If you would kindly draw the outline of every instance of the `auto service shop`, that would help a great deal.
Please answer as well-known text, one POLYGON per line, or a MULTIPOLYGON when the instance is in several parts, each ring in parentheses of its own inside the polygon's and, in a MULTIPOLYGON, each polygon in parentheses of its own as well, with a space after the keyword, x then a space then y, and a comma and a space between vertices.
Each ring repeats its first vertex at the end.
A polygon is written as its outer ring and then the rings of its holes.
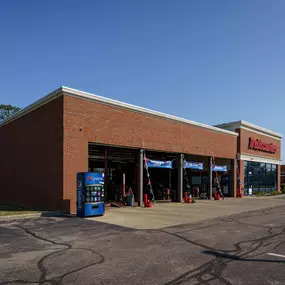
POLYGON ((104 173, 105 195, 105 202, 121 201, 126 189, 132 189, 135 201, 139 206, 143 206, 143 196, 149 183, 151 182, 155 199, 170 202, 183 202, 183 192, 187 190, 194 196, 211 200, 214 184, 218 181, 225 197, 236 197, 237 193, 252 195, 259 191, 271 191, 280 190, 280 179, 281 135, 246 122, 241 121, 214 126, 199 123, 178 117, 124 103, 66 87, 61 87, 15 114, 0 124, 0 153, 1 157, 0 174, 1 203, 50 210, 59 210, 72 213, 76 212, 76 173, 89 171, 104 173))

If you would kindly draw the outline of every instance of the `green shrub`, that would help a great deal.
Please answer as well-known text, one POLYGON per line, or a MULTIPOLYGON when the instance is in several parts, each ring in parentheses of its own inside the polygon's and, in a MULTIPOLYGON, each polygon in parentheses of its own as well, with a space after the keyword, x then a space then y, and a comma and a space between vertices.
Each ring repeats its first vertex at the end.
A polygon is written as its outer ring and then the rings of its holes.
POLYGON ((281 184, 281 191, 284 195, 285 193, 285 184, 283 184, 285 183, 281 184))
POLYGON ((256 196, 265 196, 266 194, 266 192, 258 192, 257 191, 256 196))

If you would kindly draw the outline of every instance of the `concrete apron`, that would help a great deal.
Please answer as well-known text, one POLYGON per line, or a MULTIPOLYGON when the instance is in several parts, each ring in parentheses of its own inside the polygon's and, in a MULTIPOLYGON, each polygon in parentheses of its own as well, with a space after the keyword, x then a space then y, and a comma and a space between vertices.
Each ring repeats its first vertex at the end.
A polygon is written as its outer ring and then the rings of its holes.
POLYGON ((36 219, 42 217, 54 217, 63 216, 63 213, 60 211, 47 211, 43 212, 34 213, 22 214, 18 214, 12 215, 0 216, 0 223, 7 222, 18 221, 28 219, 36 219))
POLYGON ((104 216, 98 217, 86 218, 89 220, 136 229, 159 229, 183 224, 187 224, 220 217, 224 217, 245 212, 258 210, 285 205, 285 196, 283 196, 240 198, 242 199, 227 198, 218 201, 210 200, 197 200, 195 204, 173 203, 155 203, 152 208, 131 207, 117 208, 107 208, 104 216))

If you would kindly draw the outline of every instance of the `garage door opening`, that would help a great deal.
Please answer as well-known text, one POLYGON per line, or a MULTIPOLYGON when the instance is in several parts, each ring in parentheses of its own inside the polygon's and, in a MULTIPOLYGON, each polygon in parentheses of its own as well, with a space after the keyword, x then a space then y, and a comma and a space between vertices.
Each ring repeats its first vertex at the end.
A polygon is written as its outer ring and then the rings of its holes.
POLYGON ((148 185, 150 182, 153 192, 155 202, 156 201, 173 202, 177 202, 177 195, 178 175, 178 171, 175 162, 175 158, 177 158, 177 155, 166 153, 157 152, 149 151, 145 151, 145 162, 146 166, 144 170, 144 193, 148 193, 148 185))
POLYGON ((138 165, 137 160, 138 154, 138 150, 124 148, 104 146, 92 143, 89 143, 89 156, 88 165, 89 171, 94 172, 100 172, 105 173, 105 202, 116 202, 123 203, 124 198, 126 193, 130 192, 134 194, 134 199, 136 202, 138 198, 137 183, 137 177, 138 165))

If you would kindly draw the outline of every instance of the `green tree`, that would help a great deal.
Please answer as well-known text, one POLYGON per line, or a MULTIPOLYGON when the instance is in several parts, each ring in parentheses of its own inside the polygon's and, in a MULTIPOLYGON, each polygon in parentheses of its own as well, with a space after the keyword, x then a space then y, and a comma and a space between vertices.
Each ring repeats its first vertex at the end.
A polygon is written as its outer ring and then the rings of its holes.
POLYGON ((0 104, 0 122, 1 122, 6 119, 13 114, 19 111, 20 109, 20 108, 15 106, 9 105, 0 104))

